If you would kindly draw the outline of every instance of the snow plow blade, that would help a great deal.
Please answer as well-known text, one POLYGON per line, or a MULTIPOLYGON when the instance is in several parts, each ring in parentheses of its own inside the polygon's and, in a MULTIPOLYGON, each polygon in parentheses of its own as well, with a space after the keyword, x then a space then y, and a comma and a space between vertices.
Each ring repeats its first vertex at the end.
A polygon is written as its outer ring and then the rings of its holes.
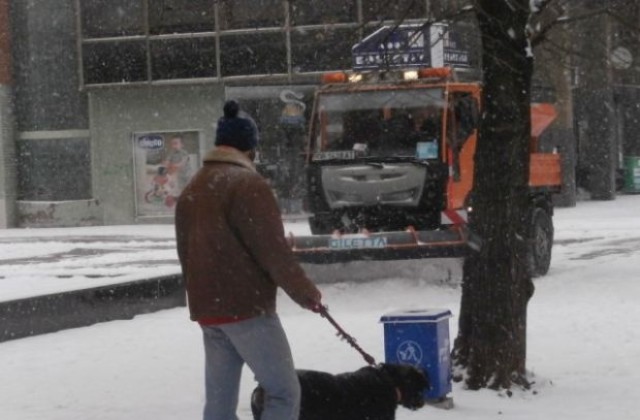
POLYGON ((424 231, 417 231, 410 229, 402 231, 355 234, 345 234, 319 235, 296 237, 290 234, 288 241, 293 251, 301 263, 318 264, 327 264, 363 260, 380 261, 432 258, 451 258, 464 257, 472 250, 478 250, 481 242, 464 227, 452 227, 444 230, 424 231))

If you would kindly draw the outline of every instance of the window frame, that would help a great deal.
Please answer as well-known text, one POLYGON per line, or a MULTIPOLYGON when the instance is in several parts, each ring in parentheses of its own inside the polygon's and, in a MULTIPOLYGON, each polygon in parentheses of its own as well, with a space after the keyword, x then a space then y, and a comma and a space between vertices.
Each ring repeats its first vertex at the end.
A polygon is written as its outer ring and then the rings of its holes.
MULTIPOLYGON (((210 0, 213 8, 212 31, 200 31, 173 33, 153 33, 150 20, 150 0, 141 0, 143 9, 143 30, 141 34, 117 36, 89 37, 84 35, 82 14, 84 10, 83 3, 90 0, 75 0, 76 12, 78 63, 78 76, 81 90, 119 85, 156 85, 177 84, 186 82, 197 83, 225 82, 232 83, 242 83, 264 80, 275 83, 287 82, 291 83, 309 81, 317 84, 317 76, 328 70, 309 68, 298 72, 292 58, 296 46, 292 44, 292 34, 296 31, 353 31, 356 40, 384 25, 396 24, 392 20, 364 22, 363 5, 366 0, 353 0, 356 8, 356 19, 351 22, 340 22, 296 25, 292 16, 293 0, 281 0, 282 10, 282 25, 254 28, 224 28, 221 24, 223 6, 219 0, 210 0), (222 72, 222 56, 224 52, 221 48, 221 38, 275 32, 284 33, 286 64, 284 73, 271 74, 265 73, 254 74, 226 75, 222 72), (151 44, 163 40, 181 39, 179 38, 212 38, 215 45, 215 75, 207 77, 156 79, 154 74, 151 44), (132 82, 87 82, 85 70, 85 50, 87 46, 96 43, 113 43, 139 40, 146 44, 146 76, 143 80, 132 82)), ((424 0, 425 6, 420 8, 426 10, 425 15, 411 17, 406 23, 424 22, 429 16, 428 0, 424 0)))

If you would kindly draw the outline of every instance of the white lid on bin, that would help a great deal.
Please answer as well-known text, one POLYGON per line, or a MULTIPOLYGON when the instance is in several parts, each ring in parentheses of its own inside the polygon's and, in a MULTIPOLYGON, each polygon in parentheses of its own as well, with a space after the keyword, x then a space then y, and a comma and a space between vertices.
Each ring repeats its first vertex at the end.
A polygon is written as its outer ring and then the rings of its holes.
POLYGON ((437 322, 443 319, 451 318, 452 314, 451 311, 447 309, 415 309, 413 310, 400 310, 385 314, 381 317, 380 322, 387 323, 410 322, 437 322))

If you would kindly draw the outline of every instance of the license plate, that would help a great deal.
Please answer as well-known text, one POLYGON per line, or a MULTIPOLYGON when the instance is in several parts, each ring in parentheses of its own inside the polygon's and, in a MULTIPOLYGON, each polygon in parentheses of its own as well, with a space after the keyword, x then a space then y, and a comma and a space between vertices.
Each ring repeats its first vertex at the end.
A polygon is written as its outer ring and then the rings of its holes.
POLYGON ((338 250, 361 249, 379 249, 387 247, 387 238, 383 237, 347 237, 345 238, 334 238, 329 240, 329 248, 338 250))

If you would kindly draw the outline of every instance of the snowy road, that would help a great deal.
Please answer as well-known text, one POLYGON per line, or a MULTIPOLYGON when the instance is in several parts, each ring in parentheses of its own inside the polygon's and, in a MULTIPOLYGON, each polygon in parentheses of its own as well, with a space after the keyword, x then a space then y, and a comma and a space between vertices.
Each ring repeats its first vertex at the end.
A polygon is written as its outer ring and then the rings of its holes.
MULTIPOLYGON (((529 310, 528 366, 535 376, 535 393, 516 393, 510 398, 488 391, 470 392, 455 383, 453 395, 456 406, 452 411, 442 411, 431 407, 415 412, 399 409, 398 420, 428 419, 573 419, 588 420, 637 418, 640 403, 636 386, 640 381, 640 328, 640 196, 623 196, 613 202, 582 202, 577 208, 557 210, 554 257, 549 275, 536 281, 536 292, 529 310)), ((48 419, 161 420, 199 418, 202 401, 202 353, 199 329, 188 321, 186 309, 182 308, 138 317, 131 321, 119 321, 0 344, 0 420, 48 419)), ((455 276, 449 282, 431 278, 429 268, 419 275, 400 273, 386 279, 363 283, 349 282, 321 285, 325 300, 337 321, 358 339, 359 344, 380 361, 383 357, 382 328, 378 321, 381 315, 395 309, 446 307, 452 309, 451 336, 455 337, 460 295, 455 276)), ((337 338, 326 320, 298 308, 282 295, 278 306, 299 367, 335 372, 353 370, 365 364, 357 353, 337 338)), ((249 372, 244 373, 240 411, 241 420, 249 419, 248 395, 255 384, 249 372)), ((359 271, 365 276, 367 267, 359 271)))

